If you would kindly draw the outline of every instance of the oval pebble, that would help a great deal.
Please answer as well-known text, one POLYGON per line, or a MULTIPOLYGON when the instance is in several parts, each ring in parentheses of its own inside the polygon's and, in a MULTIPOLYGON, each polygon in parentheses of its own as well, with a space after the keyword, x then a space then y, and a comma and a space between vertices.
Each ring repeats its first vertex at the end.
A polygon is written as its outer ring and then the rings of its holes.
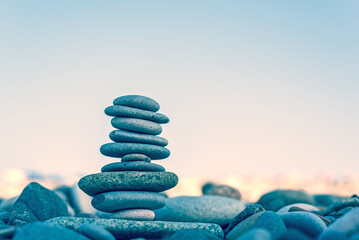
POLYGON ((128 154, 126 155, 121 158, 121 162, 133 162, 137 161, 146 162, 151 162, 151 158, 148 157, 148 156, 141 154, 128 154))
POLYGON ((289 212, 289 210, 293 207, 298 207, 302 209, 307 211, 320 212, 320 210, 316 207, 312 205, 304 203, 293 203, 295 204, 290 204, 284 207, 283 207, 276 212, 279 214, 289 212))
POLYGON ((79 180, 78 185, 82 191, 91 196, 94 196, 98 194, 107 192, 116 191, 146 191, 161 192, 172 188, 177 185, 178 181, 177 175, 171 172, 149 172, 129 171, 124 172, 105 172, 88 175, 84 177, 79 180))
POLYGON ((253 228, 247 231, 243 234, 239 236, 236 240, 272 240, 272 236, 271 235, 266 229, 258 228, 253 228))
POLYGON ((148 111, 136 108, 133 108, 125 106, 113 105, 115 106, 110 106, 105 109, 105 114, 109 116, 118 117, 124 117, 137 118, 152 121, 158 123, 167 123, 169 122, 169 118, 163 114, 150 111, 148 111))
POLYGON ((146 134, 144 134, 132 132, 120 130, 115 130, 111 132, 110 132, 109 136, 112 141, 117 142, 141 143, 147 144, 151 144, 155 145, 164 146, 168 145, 168 140, 164 138, 158 136, 146 134))
POLYGON ((80 226, 77 231, 80 233, 93 240, 115 240, 115 237, 107 230, 95 224, 93 224, 85 223, 80 226))
POLYGON ((157 160, 166 158, 170 155, 170 151, 166 148, 160 146, 148 144, 134 143, 108 143, 101 146, 100 151, 103 155, 111 157, 116 157, 120 158, 128 154, 142 154, 146 155, 152 159, 153 160, 157 160))
POLYGON ((347 198, 339 200, 333 203, 324 211, 324 215, 328 215, 333 212, 336 212, 347 207, 355 207, 359 206, 359 199, 354 197, 355 198, 347 198))
POLYGON ((154 112, 156 112, 160 109, 160 105, 154 100, 148 97, 143 96, 139 95, 126 95, 124 96, 119 97, 115 99, 114 98, 113 104, 116 105, 128 106, 129 107, 137 108, 154 112))
POLYGON ((299 211, 297 212, 292 212, 284 213, 280 215, 284 222, 287 227, 288 228, 292 228, 297 229, 301 231, 309 236, 313 238, 317 238, 327 227, 323 220, 316 215, 309 212, 299 211))
POLYGON ((128 210, 124 210, 116 212, 111 215, 111 218, 117 219, 121 219, 139 221, 151 221, 155 218, 155 214, 152 210, 146 209, 130 209, 128 210))
POLYGON ((131 162, 117 162, 111 163, 106 165, 101 168, 101 172, 107 172, 126 171, 153 171, 164 172, 165 170, 166 169, 162 166, 157 164, 145 162, 143 161, 135 161, 131 162))
POLYGON ((115 212, 126 209, 134 209, 138 208, 143 209, 158 209, 164 206, 166 202, 166 198, 162 194, 154 192, 134 191, 115 191, 111 192, 108 192, 97 195, 93 198, 91 203, 93 207, 101 211, 108 212, 115 212))
POLYGON ((120 117, 116 117, 111 120, 111 125, 115 128, 127 131, 135 132, 140 133, 153 135, 157 135, 161 133, 162 131, 162 127, 157 123, 150 121, 141 119, 131 118, 120 117))

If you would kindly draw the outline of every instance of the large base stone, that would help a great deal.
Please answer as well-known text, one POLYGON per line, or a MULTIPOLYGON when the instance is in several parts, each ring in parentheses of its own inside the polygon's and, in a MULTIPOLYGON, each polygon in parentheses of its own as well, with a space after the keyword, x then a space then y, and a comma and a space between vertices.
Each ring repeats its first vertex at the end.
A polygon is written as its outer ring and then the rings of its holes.
POLYGON ((193 230, 204 231, 215 235, 222 239, 224 235, 222 229, 219 225, 210 223, 202 223, 180 222, 154 221, 136 221, 128 220, 112 219, 90 218, 66 217, 58 217, 45 221, 48 223, 58 224, 67 227, 71 229, 76 230, 84 223, 90 223, 98 225, 108 230, 118 239, 146 238, 155 239, 164 237, 172 234, 178 231, 183 230, 193 230))

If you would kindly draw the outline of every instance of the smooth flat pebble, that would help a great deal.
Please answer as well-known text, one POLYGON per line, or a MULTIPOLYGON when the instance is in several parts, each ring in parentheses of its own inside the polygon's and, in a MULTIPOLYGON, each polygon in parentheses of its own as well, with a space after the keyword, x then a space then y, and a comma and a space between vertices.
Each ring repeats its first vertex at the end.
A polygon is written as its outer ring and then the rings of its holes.
POLYGON ((107 172, 126 171, 149 171, 164 172, 165 168, 162 166, 157 164, 140 161, 135 161, 131 162, 117 162, 111 163, 106 165, 101 168, 101 172, 107 172))
POLYGON ((304 203, 293 203, 295 204, 290 204, 286 206, 283 207, 276 212, 279 214, 289 212, 289 210, 293 207, 298 207, 302 209, 307 211, 320 212, 320 210, 316 207, 312 205, 304 203))
POLYGON ((143 96, 139 95, 126 95, 117 98, 113 100, 113 104, 116 105, 126 106, 130 107, 137 108, 154 112, 156 112, 160 109, 160 105, 154 100, 148 97, 143 96))
POLYGON ((271 235, 266 229, 258 228, 253 228, 247 231, 236 239, 237 240, 272 240, 272 236, 271 235))
POLYGON ((257 203, 262 205, 264 209, 274 211, 276 211, 285 206, 290 204, 297 203, 301 203, 314 204, 314 198, 303 191, 293 190, 276 190, 267 193, 261 196, 257 203))
POLYGON ((255 224, 258 219, 264 212, 265 211, 261 211, 256 213, 251 216, 250 216, 239 223, 226 235, 225 240, 235 240, 244 233, 254 227, 255 224))
POLYGON ((107 230, 105 228, 98 226, 100 225, 86 223, 84 224, 83 224, 76 230, 80 233, 93 240, 116 240, 114 236, 107 230))
POLYGON ((317 238, 327 227, 323 220, 316 215, 309 212, 300 211, 296 212, 291 212, 280 214, 280 215, 284 222, 287 228, 292 228, 297 229, 308 235, 309 237, 313 238, 317 238))
POLYGON ((143 110, 141 109, 124 106, 114 105, 115 106, 110 106, 105 109, 105 114, 109 116, 118 117, 124 117, 137 118, 152 121, 157 123, 164 124, 169 122, 169 118, 163 114, 150 111, 143 110))
POLYGON ((277 213, 270 211, 265 211, 258 219, 253 227, 258 228, 263 228, 270 232, 273 239, 276 239, 287 230, 286 226, 282 219, 281 218, 277 213))
POLYGON ((59 225, 52 224, 40 222, 35 222, 27 224, 20 228, 18 232, 14 236, 13 240, 50 240, 48 239, 55 240, 90 240, 85 236, 74 231, 59 225))
POLYGON ((151 158, 148 157, 148 156, 141 154, 128 154, 126 155, 121 158, 121 162, 133 162, 137 161, 146 162, 151 162, 151 158))
POLYGON ((162 131, 162 126, 157 123, 146 120, 133 118, 116 117, 111 120, 111 125, 115 128, 127 131, 135 132, 140 133, 153 135, 157 135, 161 133, 162 131))
POLYGON ((124 172, 107 172, 99 173, 88 175, 84 177, 79 180, 78 185, 87 195, 94 196, 101 193, 115 191, 146 191, 161 192, 172 188, 177 185, 178 181, 177 175, 171 172, 147 172, 129 171, 124 172))
POLYGON ((204 223, 173 222, 159 221, 136 221, 128 220, 112 219, 90 218, 61 217, 60 217, 45 221, 51 223, 58 224, 75 230, 79 228, 82 224, 87 223, 92 223, 103 227, 109 231, 114 235, 116 239, 130 239, 142 237, 148 239, 154 239, 163 237, 168 236, 178 231, 183 230, 189 230, 191 229, 200 231, 204 231, 217 236, 220 238, 223 238, 223 231, 220 226, 216 224, 204 223))
POLYGON ((329 237, 337 232, 346 235, 353 234, 359 232, 359 208, 354 208, 353 210, 347 213, 338 219, 328 227, 326 231, 325 231, 320 235, 319 240, 324 240, 329 239, 329 237))
POLYGON ((328 215, 333 212, 336 212, 347 207, 355 207, 359 206, 359 199, 355 197, 353 198, 347 198, 339 200, 333 203, 324 211, 324 215, 328 215))
POLYGON ((93 207, 101 211, 114 213, 115 212, 126 209, 144 208, 149 209, 158 209, 162 207, 166 204, 166 198, 162 194, 154 192, 130 191, 114 191, 112 192, 108 192, 96 195, 92 200, 91 203, 93 207))
POLYGON ((193 222, 216 223, 222 226, 227 225, 232 218, 236 216, 238 212, 242 211, 244 209, 244 205, 241 201, 231 198, 219 196, 210 196, 205 195, 203 196, 181 196, 172 198, 168 198, 166 204, 163 208, 155 210, 155 220, 173 221, 186 222, 193 222))
POLYGON ((154 220, 155 216, 155 214, 152 210, 146 209, 127 209, 129 210, 124 210, 116 212, 111 215, 111 218, 117 219, 121 219, 139 221, 150 221, 154 220))
POLYGON ((211 195, 222 196, 231 197, 239 200, 241 199, 241 195, 238 189, 236 189, 227 185, 211 183, 206 183, 208 184, 203 185, 202 190, 203 195, 211 195))
POLYGON ((190 239, 197 240, 222 240, 218 236, 211 234, 207 232, 195 230, 189 229, 191 230, 181 230, 175 233, 168 237, 163 238, 161 239, 170 240, 186 240, 190 239))
POLYGON ((228 227, 227 227, 224 232, 226 236, 237 224, 241 222, 245 219, 259 212, 265 211, 263 207, 261 205, 257 204, 252 204, 248 206, 231 220, 228 227))
POLYGON ((37 221, 43 221, 54 217, 61 216, 69 216, 68 209, 66 203, 54 192, 46 188, 35 182, 32 182, 25 187, 17 200, 10 210, 9 225, 22 225, 30 222, 37 221))
POLYGON ((161 146, 154 145, 150 144, 132 143, 108 143, 101 146, 100 151, 103 155, 111 157, 116 157, 120 158, 128 154, 130 154, 134 153, 147 155, 149 157, 153 160, 163 159, 168 157, 170 155, 170 151, 168 149, 161 146))
POLYGON ((115 130, 111 132, 110 131, 109 137, 112 141, 117 142, 141 143, 146 144, 150 144, 155 145, 164 146, 168 145, 168 140, 164 138, 157 136, 148 134, 144 134, 127 131, 121 130, 115 130))

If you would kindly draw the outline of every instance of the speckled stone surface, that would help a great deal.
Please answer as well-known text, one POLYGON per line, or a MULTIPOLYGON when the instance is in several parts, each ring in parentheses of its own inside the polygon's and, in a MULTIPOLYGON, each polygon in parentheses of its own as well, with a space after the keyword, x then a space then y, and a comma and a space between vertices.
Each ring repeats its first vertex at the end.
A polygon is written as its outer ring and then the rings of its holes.
POLYGON ((190 222, 199 222, 216 223, 222 226, 227 225, 233 217, 237 216, 237 213, 241 211, 245 208, 243 203, 240 201, 232 198, 219 196, 213 196, 206 195, 202 196, 181 196, 172 198, 168 198, 165 206, 161 209, 155 210, 156 217, 154 218, 157 220, 171 221, 190 222))
POLYGON ((128 154, 126 155, 121 158, 121 162, 132 162, 136 161, 151 162, 151 158, 150 158, 147 156, 143 154, 128 154))
POLYGON ((160 238, 174 233, 181 230, 186 230, 191 229, 208 232, 217 236, 223 239, 223 231, 220 226, 216 224, 202 223, 175 222, 157 221, 134 221, 128 220, 92 218, 59 217, 58 218, 54 218, 45 222, 57 224, 73 229, 77 230, 82 224, 87 223, 92 223, 103 227, 109 231, 118 239, 130 239, 142 237, 147 239, 148 238, 160 238))
POLYGON ((162 131, 162 127, 157 123, 150 121, 141 119, 131 118, 120 117, 116 117, 111 120, 111 125, 115 128, 127 131, 129 131, 146 134, 157 135, 161 133, 162 131))
POLYGON ((113 105, 115 106, 110 106, 105 109, 105 114, 115 117, 124 117, 137 118, 151 121, 156 122, 162 124, 167 123, 169 122, 169 118, 163 114, 150 111, 148 111, 136 108, 133 108, 125 106, 113 105))
POLYGON ((261 211, 256 213, 251 216, 250 216, 239 223, 226 235, 225 240, 235 240, 244 233, 252 228, 255 224, 258 219, 264 212, 265 211, 261 211))
POLYGON ((265 211, 258 219, 255 224, 253 228, 260 228, 265 229, 269 232, 270 232, 273 239, 278 239, 280 235, 281 235, 287 231, 286 226, 282 219, 281 218, 277 213, 270 211, 265 211))
POLYGON ((150 221, 154 220, 155 216, 155 214, 152 210, 146 209, 127 209, 129 210, 124 210, 116 212, 111 215, 111 218, 122 219, 128 220, 143 221, 150 221))
POLYGON ((116 191, 112 192, 108 192, 97 195, 92 199, 92 206, 97 209, 101 211, 108 212, 116 212, 120 210, 127 209, 141 208, 152 209, 158 209, 164 206, 166 202, 166 198, 162 194, 154 192, 130 191, 116 191))
POLYGON ((355 207, 359 206, 359 199, 354 197, 355 198, 347 198, 339 200, 333 203, 324 211, 324 215, 328 215, 333 212, 336 212, 340 210, 350 206, 351 207, 355 207))
POLYGON ((309 211, 320 212, 320 210, 316 207, 312 205, 303 203, 293 203, 295 204, 290 204, 278 210, 277 213, 280 214, 284 213, 289 212, 289 210, 293 207, 298 207, 304 210, 309 211))
POLYGON ((137 108, 154 112, 156 112, 160 109, 160 105, 154 100, 148 97, 143 96, 139 95, 126 95, 124 96, 119 97, 115 99, 114 98, 113 104, 116 105, 128 106, 129 107, 137 108))
POLYGON ((164 172, 165 168, 162 166, 157 164, 145 162, 143 161, 132 161, 130 162, 117 162, 111 163, 106 165, 101 168, 101 172, 106 172, 125 171, 153 171, 164 172))
POLYGON ((163 159, 168 157, 170 155, 170 151, 168 149, 161 146, 154 145, 150 144, 132 143, 108 143, 101 146, 100 151, 103 155, 111 157, 116 157, 120 158, 128 154, 135 153, 147 155, 149 157, 153 160, 163 159))
POLYGON ((93 240, 115 240, 115 238, 109 231, 98 225, 94 224, 90 224, 86 223, 88 224, 83 224, 77 229, 79 233, 80 233, 93 240))
POLYGON ((263 207, 261 205, 257 204, 252 204, 248 206, 231 220, 229 225, 224 232, 226 236, 234 227, 245 219, 259 212, 265 211, 263 207))
POLYGON ((101 193, 113 191, 124 191, 128 190, 135 191, 150 191, 159 192, 167 190, 177 185, 178 181, 177 175, 171 172, 146 172, 129 171, 125 172, 107 172, 99 173, 88 175, 80 179, 78 186, 86 193, 91 196, 94 196, 101 193))
POLYGON ((112 141, 117 142, 141 143, 163 146, 169 145, 168 144, 168 140, 164 138, 158 136, 146 134, 136 133, 127 131, 119 130, 115 130, 111 132, 110 132, 109 136, 112 141))

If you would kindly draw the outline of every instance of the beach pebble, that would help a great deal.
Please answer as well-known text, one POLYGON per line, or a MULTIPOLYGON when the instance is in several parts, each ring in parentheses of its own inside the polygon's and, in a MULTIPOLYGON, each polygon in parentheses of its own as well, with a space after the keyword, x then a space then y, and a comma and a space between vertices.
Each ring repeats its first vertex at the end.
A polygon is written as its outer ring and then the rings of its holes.
POLYGON ((285 212, 289 212, 289 210, 293 207, 297 207, 302 209, 308 211, 320 212, 320 210, 316 207, 312 205, 304 203, 293 203, 295 204, 290 204, 286 206, 283 207, 277 211, 278 214, 285 213, 285 212))
POLYGON ((254 227, 258 219, 264 212, 265 211, 260 211, 248 217, 239 223, 226 235, 225 240, 235 240, 243 234, 248 231, 254 227))
POLYGON ((55 240, 88 240, 90 239, 74 231, 64 227, 57 225, 40 222, 33 222, 35 223, 30 223, 23 226, 14 236, 13 240, 50 240, 48 239, 55 240))
POLYGON ((101 168, 101 172, 106 172, 125 171, 151 171, 164 172, 165 168, 162 166, 157 164, 140 161, 135 161, 131 162, 117 162, 111 163, 106 165, 101 168))
POLYGON ((9 221, 10 217, 10 213, 7 211, 3 211, 1 212, 0 213, 0 220, 4 222, 6 225, 9 221))
POLYGON ((164 138, 158 136, 146 134, 137 133, 128 131, 119 130, 115 130, 110 132, 109 136, 112 141, 117 142, 141 143, 146 144, 150 144, 155 145, 164 146, 168 145, 168 140, 164 138))
POLYGON ((318 195, 313 195, 314 200, 315 204, 313 205, 318 206, 324 206, 326 207, 339 200, 343 199, 345 198, 336 195, 328 194, 316 194, 318 195))
POLYGON ((105 109, 105 114, 115 117, 124 117, 137 118, 151 121, 162 124, 167 123, 169 122, 169 118, 163 114, 150 111, 148 111, 136 108, 133 108, 125 106, 113 105, 115 106, 110 106, 105 109))
POLYGON ((155 210, 155 220, 167 221, 190 222, 216 223, 222 226, 229 224, 230 220, 237 215, 237 213, 244 209, 244 205, 241 201, 231 198, 219 196, 213 196, 206 195, 202 196, 181 196, 172 198, 168 198, 165 206, 161 209, 155 210))
POLYGON ((317 238, 321 233, 322 232, 327 229, 327 226, 321 218, 314 214, 309 212, 300 211, 298 212, 292 212, 284 213, 280 215, 284 222, 287 228, 293 228, 298 230, 306 234, 310 237, 313 238, 317 238))
POLYGON ((218 240, 222 239, 217 236, 207 232, 194 230, 181 230, 177 232, 168 237, 163 238, 163 239, 168 240, 186 240, 190 239, 197 240, 218 240))
POLYGON ((245 219, 259 212, 265 211, 264 210, 264 209, 261 205, 257 204, 252 204, 248 206, 231 220, 228 227, 227 227, 224 232, 226 236, 237 224, 241 222, 245 219))
POLYGON ((124 143, 120 142, 122 143, 108 143, 101 146, 100 151, 103 155, 111 157, 116 157, 120 158, 128 154, 132 154, 134 153, 141 154, 145 155, 149 157, 153 160, 163 159, 166 158, 170 155, 170 151, 168 149, 161 146, 149 144, 135 143, 124 143))
POLYGON ((308 194, 303 191, 293 190, 276 190, 265 194, 261 196, 257 203, 262 205, 266 210, 276 211, 285 206, 290 204, 297 203, 305 203, 313 205, 314 201, 313 197, 308 195, 308 194))
POLYGON ((128 155, 124 155, 121 159, 121 162, 146 162, 150 163, 152 159, 147 156, 142 154, 126 154, 128 155))
POLYGON ((355 197, 353 198, 347 198, 339 200, 333 203, 324 211, 324 215, 328 215, 333 212, 336 212, 347 207, 355 207, 359 206, 359 199, 355 197))
POLYGON ((17 200, 10 210, 10 216, 9 223, 12 225, 21 225, 38 220, 43 221, 54 217, 61 216, 69 216, 67 205, 57 194, 51 191, 46 188, 35 182, 32 182, 26 186, 17 200))
POLYGON ((289 228, 286 232, 282 233, 282 235, 277 239, 280 240, 311 240, 313 239, 302 232, 296 229, 289 228))
POLYGON ((127 209, 129 210, 124 210, 116 212, 111 215, 111 218, 118 219, 122 219, 140 221, 150 221, 154 220, 155 216, 155 214, 152 210, 146 209, 127 209))
POLYGON ((143 96, 139 95, 126 95, 124 96, 119 97, 115 99, 114 98, 113 104, 116 105, 126 106, 140 109, 156 112, 160 109, 160 105, 154 100, 148 97, 143 96))
POLYGON ((144 134, 157 135, 161 133, 162 131, 162 127, 157 123, 151 121, 140 119, 132 118, 116 117, 111 120, 111 123, 113 127, 121 130, 135 132, 144 134))
POLYGON ((276 238, 272 238, 270 232, 265 229, 259 228, 252 228, 241 235, 235 240, 271 240, 276 238))
POLYGON ((195 230, 207 232, 215 235, 219 237, 219 238, 223 238, 223 231, 219 225, 211 223, 170 222, 158 221, 138 221, 114 219, 94 218, 86 218, 64 217, 58 217, 46 221, 47 223, 51 223, 60 225, 75 230, 79 228, 82 224, 87 223, 92 223, 100 226, 106 229, 112 233, 116 239, 129 239, 138 238, 142 237, 146 239, 156 239, 168 236, 172 234, 181 230, 195 230))
POLYGON ((80 233, 93 240, 115 240, 115 238, 109 231, 98 225, 94 224, 85 223, 80 226, 77 231, 80 233))
POLYGON ((166 205, 166 198, 162 194, 154 192, 130 191, 114 191, 112 192, 108 192, 96 195, 92 200, 93 207, 101 211, 108 212, 116 212, 120 210, 129 209, 141 208, 152 209, 158 209, 166 205))
POLYGON ((265 229, 270 233, 272 238, 276 239, 285 232, 287 231, 286 226, 282 219, 277 213, 270 211, 265 211, 257 220, 254 226, 256 228, 260 228, 265 229))
POLYGON ((148 191, 159 192, 167 190, 177 185, 178 181, 177 175, 171 172, 149 172, 129 171, 124 172, 106 172, 88 175, 80 179, 78 185, 87 195, 94 196, 101 193, 115 191, 148 191))
POLYGON ((239 200, 241 199, 241 195, 239 191, 236 189, 227 185, 210 183, 206 183, 202 188, 202 193, 205 195, 211 195, 224 196, 234 198, 239 200))

